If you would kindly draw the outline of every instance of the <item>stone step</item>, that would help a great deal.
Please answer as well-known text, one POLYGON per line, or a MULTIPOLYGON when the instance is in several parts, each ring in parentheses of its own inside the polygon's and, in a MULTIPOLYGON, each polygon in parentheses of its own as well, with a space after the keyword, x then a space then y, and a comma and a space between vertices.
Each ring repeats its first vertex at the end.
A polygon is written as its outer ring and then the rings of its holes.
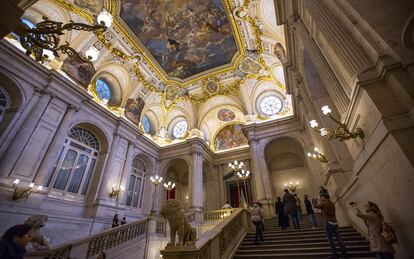
MULTIPOLYGON (((318 232, 314 233, 312 232, 310 233, 301 233, 295 234, 297 233, 283 234, 277 233, 273 234, 269 233, 270 234, 265 234, 262 236, 266 239, 272 239, 277 240, 282 239, 292 239, 309 238, 316 237, 314 238, 321 237, 326 237, 326 233, 324 232, 318 232)), ((347 231, 341 231, 340 233, 341 237, 344 236, 360 236, 359 232, 354 231, 350 231, 346 232, 347 231)), ((254 234, 247 234, 245 238, 247 240, 256 238, 254 234)))
MULTIPOLYGON (((247 254, 266 253, 274 254, 275 255, 279 254, 300 253, 324 252, 330 252, 331 250, 330 246, 328 245, 324 246, 312 247, 304 247, 282 248, 271 248, 261 247, 260 242, 259 245, 257 245, 255 249, 243 250, 238 250, 237 253, 239 255, 247 254)), ((370 251, 369 246, 365 245, 348 245, 350 246, 346 246, 347 251, 365 251, 369 252, 370 251)), ((339 249, 339 245, 335 246, 339 249)))
MULTIPOLYGON (((311 240, 306 242, 294 243, 291 242, 287 243, 276 243, 272 244, 268 242, 260 242, 259 246, 254 244, 254 242, 253 242, 249 244, 242 244, 239 248, 239 250, 257 249, 258 248, 262 249, 265 248, 265 249, 272 248, 291 248, 295 247, 296 248, 317 247, 329 247, 329 243, 326 239, 324 240, 311 240)), ((366 240, 344 240, 346 246, 353 245, 360 245, 369 246, 369 242, 366 240)))
MULTIPOLYGON (((313 242, 311 241, 318 242, 322 242, 327 241, 327 237, 322 237, 316 238, 312 237, 312 238, 292 239, 280 239, 282 240, 274 239, 268 239, 263 242, 266 244, 295 244, 303 242, 313 242)), ((358 241, 365 242, 366 240, 364 237, 355 235, 356 236, 343 236, 341 237, 342 239, 345 243, 349 241, 358 241)), ((251 240, 243 240, 241 244, 241 246, 254 244, 254 239, 249 239, 251 240)))
MULTIPOLYGON (((325 233, 325 228, 313 228, 315 229, 310 228, 308 229, 298 229, 300 230, 295 229, 279 230, 281 229, 269 231, 265 229, 264 234, 277 234, 281 235, 290 234, 311 233, 321 232, 325 233)), ((340 233, 345 232, 353 231, 356 232, 352 227, 342 227, 340 228, 339 229, 340 233)), ((248 232, 248 236, 250 234, 254 235, 256 233, 252 231, 253 232, 248 232)))
MULTIPOLYGON (((233 257, 233 259, 258 259, 267 258, 290 259, 294 258, 301 259, 317 259, 326 258, 333 254, 329 251, 330 252, 323 252, 303 253, 281 254, 267 254, 263 253, 249 254, 242 255, 236 254, 233 257)), ((372 252, 358 251, 350 251, 352 252, 348 252, 349 257, 352 258, 358 258, 362 259, 371 258, 376 258, 375 254, 371 253, 372 252)))

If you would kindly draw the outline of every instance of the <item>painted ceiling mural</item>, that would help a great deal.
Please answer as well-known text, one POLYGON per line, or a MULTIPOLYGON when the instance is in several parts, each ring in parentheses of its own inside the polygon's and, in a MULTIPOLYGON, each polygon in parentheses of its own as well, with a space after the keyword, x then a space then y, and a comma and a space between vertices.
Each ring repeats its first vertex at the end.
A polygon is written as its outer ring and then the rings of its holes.
POLYGON ((121 0, 120 17, 148 50, 169 76, 184 79, 204 71, 229 63, 238 50, 227 15, 221 0, 176 0, 172 1, 160 0, 121 0))
POLYGON ((113 23, 107 30, 87 33, 72 33, 68 39, 70 46, 83 53, 89 48, 96 48, 99 53, 98 60, 88 63, 78 63, 63 55, 62 59, 44 64, 49 67, 65 73, 77 84, 87 88, 95 74, 104 69, 119 82, 116 89, 109 89, 121 93, 117 105, 95 98, 94 91, 87 91, 93 96, 95 101, 117 116, 124 117, 131 123, 143 130, 148 138, 161 146, 168 145, 196 136, 202 138, 215 152, 247 145, 247 140, 242 131, 242 124, 247 123, 260 123, 270 120, 277 120, 293 114, 291 97, 287 93, 284 76, 283 64, 287 62, 283 27, 272 28, 276 20, 275 12, 266 7, 274 1, 262 0, 87 0, 38 0, 30 14, 26 18, 44 15, 55 20, 70 20, 93 24, 101 11, 106 10, 112 15, 113 23), (278 92, 287 112, 283 111, 276 116, 263 116, 257 111, 259 96, 268 91, 278 92), (186 139, 171 139, 164 133, 169 121, 174 120, 177 116, 188 117, 191 122, 186 139), (266 12, 259 12, 265 8, 266 12))
POLYGON ((216 151, 239 147, 240 146, 249 144, 248 143, 248 141, 244 134, 242 130, 242 125, 240 124, 231 124, 226 126, 218 132, 215 138, 215 149, 216 151))

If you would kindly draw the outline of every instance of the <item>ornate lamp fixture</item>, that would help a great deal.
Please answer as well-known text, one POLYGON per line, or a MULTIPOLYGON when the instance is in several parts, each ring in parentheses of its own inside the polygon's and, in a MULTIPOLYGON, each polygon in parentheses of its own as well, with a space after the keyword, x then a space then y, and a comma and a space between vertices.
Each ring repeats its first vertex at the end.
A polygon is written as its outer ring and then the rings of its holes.
POLYGON ((119 197, 120 193, 124 191, 125 190, 124 186, 119 186, 117 189, 115 183, 112 187, 112 191, 109 193, 109 197, 112 198, 116 197, 117 198, 119 197))
POLYGON ((299 182, 297 182, 295 183, 291 182, 288 184, 285 183, 284 186, 290 190, 291 192, 295 192, 299 185, 299 182))
POLYGON ((164 183, 164 187, 167 191, 167 200, 169 197, 169 192, 175 188, 175 183, 173 183, 170 181, 167 182, 169 183, 164 183))
POLYGON ((314 152, 316 153, 312 153, 308 152, 307 155, 309 158, 313 158, 313 159, 317 160, 322 163, 326 163, 329 161, 326 158, 326 156, 324 154, 320 153, 317 147, 314 147, 314 152))
POLYGON ((239 170, 239 169, 243 168, 244 164, 243 162, 238 162, 236 159, 234 162, 230 162, 228 165, 228 167, 233 169, 234 170, 239 170))
POLYGON ((342 123, 331 115, 331 110, 328 105, 324 105, 321 109, 324 115, 326 115, 330 117, 333 121, 339 125, 340 126, 336 129, 326 128, 317 129, 318 125, 317 121, 315 120, 311 120, 310 123, 311 127, 317 131, 320 132, 321 136, 325 137, 329 140, 335 139, 337 138, 341 141, 350 139, 358 137, 362 139, 364 138, 364 133, 362 129, 357 127, 355 131, 350 131, 345 123, 342 123))
POLYGON ((34 55, 34 58, 42 63, 49 59, 59 56, 59 51, 81 62, 88 62, 96 60, 98 56, 98 50, 89 49, 86 53, 85 58, 81 57, 76 50, 69 46, 68 41, 66 44, 60 45, 60 36, 64 34, 64 31, 78 30, 89 31, 105 30, 112 25, 112 16, 107 11, 103 10, 97 18, 98 25, 91 25, 80 23, 76 23, 72 21, 66 24, 59 22, 48 20, 48 18, 44 16, 44 21, 39 23, 32 29, 28 28, 25 24, 21 23, 16 29, 15 32, 19 37, 20 43, 25 50, 27 55, 34 55))
MULTIPOLYGON (((12 196, 12 200, 15 201, 22 198, 28 198, 33 191, 35 186, 35 185, 33 182, 28 185, 28 187, 24 188, 25 187, 20 187, 16 186, 20 183, 20 180, 19 179, 15 179, 13 183, 13 187, 14 191, 12 196)), ((36 187, 37 191, 41 191, 43 187, 43 186, 40 185, 36 187)))
POLYGON ((157 197, 157 193, 158 185, 163 181, 163 177, 157 176, 159 175, 155 175, 155 177, 152 176, 151 175, 150 180, 154 185, 155 186, 153 194, 152 209, 151 207, 150 215, 153 216, 155 215, 155 201, 157 197))
POLYGON ((247 187, 246 183, 246 179, 249 178, 250 174, 250 171, 248 170, 244 170, 244 169, 239 172, 237 172, 237 176, 241 179, 243 180, 244 186, 244 190, 246 195, 247 203, 248 205, 249 203, 249 199, 247 187))

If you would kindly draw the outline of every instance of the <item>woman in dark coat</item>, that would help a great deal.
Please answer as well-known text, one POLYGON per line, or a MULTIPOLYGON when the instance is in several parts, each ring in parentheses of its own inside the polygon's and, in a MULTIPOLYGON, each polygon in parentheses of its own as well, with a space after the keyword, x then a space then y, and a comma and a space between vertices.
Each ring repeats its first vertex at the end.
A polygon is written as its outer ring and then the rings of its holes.
POLYGON ((116 213, 113 218, 112 224, 112 228, 120 226, 119 225, 119 221, 118 216, 116 213))
POLYGON ((275 204, 276 212, 276 213, 278 216, 278 224, 280 228, 281 226, 282 230, 285 230, 288 226, 289 228, 289 222, 287 217, 285 214, 284 208, 284 204, 282 202, 280 197, 277 197, 277 200, 275 204))

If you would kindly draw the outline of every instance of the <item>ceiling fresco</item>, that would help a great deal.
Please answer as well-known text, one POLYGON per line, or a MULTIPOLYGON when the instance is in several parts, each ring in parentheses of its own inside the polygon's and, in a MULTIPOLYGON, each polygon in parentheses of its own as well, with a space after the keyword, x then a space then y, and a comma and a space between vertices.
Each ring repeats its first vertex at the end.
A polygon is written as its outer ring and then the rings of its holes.
POLYGON ((218 0, 176 0, 172 1, 160 0, 120 0, 120 17, 141 42, 169 77, 185 79, 201 72, 230 63, 238 50, 229 20, 222 2, 218 0))
MULTIPOLYGON (((69 39, 71 46, 83 53, 89 48, 96 48, 99 53, 98 59, 87 65, 72 62, 70 58, 55 60, 47 65, 63 73, 87 89, 95 101, 117 116, 123 117, 134 126, 146 133, 148 138, 161 146, 169 145, 194 137, 202 138, 213 151, 220 151, 247 146, 248 142, 242 130, 244 124, 255 123, 260 124, 269 120, 277 120, 294 114, 291 96, 287 94, 284 76, 283 65, 288 61, 284 45, 283 29, 269 30, 275 23, 267 23, 259 10, 268 9, 270 0, 60 0, 39 0, 38 6, 45 6, 42 14, 57 20, 70 19, 77 22, 95 23, 97 14, 107 10, 113 18, 113 24, 106 30, 87 33, 71 33, 69 39), (110 75, 117 80, 112 90, 119 93, 114 102, 105 102, 97 96, 94 77, 98 78, 101 75, 110 75), (276 114, 268 116, 259 109, 265 92, 267 96, 277 96, 283 103, 283 110, 276 114), (171 138, 167 130, 177 118, 185 119, 189 126, 186 137, 178 139, 171 138)), ((268 20, 275 20, 274 12, 267 10, 268 20)), ((36 8, 31 16, 40 15, 36 8)))

